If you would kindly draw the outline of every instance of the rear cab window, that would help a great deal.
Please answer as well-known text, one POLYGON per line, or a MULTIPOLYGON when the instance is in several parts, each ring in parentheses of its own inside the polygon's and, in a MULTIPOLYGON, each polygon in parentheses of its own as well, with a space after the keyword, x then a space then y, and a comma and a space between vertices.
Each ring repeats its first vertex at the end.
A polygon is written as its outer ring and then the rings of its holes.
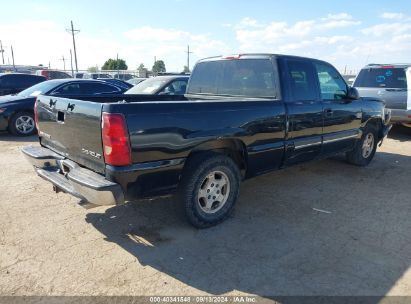
POLYGON ((406 69, 404 68, 385 67, 383 68, 366 68, 361 70, 354 83, 354 87, 382 88, 392 88, 405 89, 407 88, 406 69))
POLYGON ((267 59, 243 59, 207 61, 201 62, 197 64, 191 76, 190 82, 187 94, 204 95, 237 96, 255 98, 261 97, 264 98, 275 98, 277 95, 275 80, 274 69, 271 61, 268 57, 267 59))
POLYGON ((316 77, 313 65, 311 61, 295 59, 286 59, 285 61, 287 68, 287 74, 289 88, 289 92, 291 101, 311 101, 318 100, 318 93, 317 86, 316 77))

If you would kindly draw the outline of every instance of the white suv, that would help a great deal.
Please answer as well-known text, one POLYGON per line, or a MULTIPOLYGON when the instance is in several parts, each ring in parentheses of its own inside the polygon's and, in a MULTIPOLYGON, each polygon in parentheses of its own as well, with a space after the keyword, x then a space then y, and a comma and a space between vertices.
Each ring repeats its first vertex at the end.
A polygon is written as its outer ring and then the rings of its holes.
POLYGON ((408 127, 411 127, 411 64, 371 64, 364 67, 357 76, 354 82, 354 87, 358 90, 361 97, 372 97, 382 99, 385 103, 387 108, 391 110, 391 121, 394 123, 400 123, 408 127))

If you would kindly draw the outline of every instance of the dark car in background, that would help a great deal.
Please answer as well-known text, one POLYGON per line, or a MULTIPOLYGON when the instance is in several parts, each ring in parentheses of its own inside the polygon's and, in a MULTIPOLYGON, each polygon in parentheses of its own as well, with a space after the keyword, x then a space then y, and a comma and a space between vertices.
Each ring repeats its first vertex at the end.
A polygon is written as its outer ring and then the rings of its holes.
POLYGON ((34 106, 37 96, 42 95, 48 95, 58 97, 68 97, 75 98, 79 96, 96 96, 108 94, 122 94, 125 90, 124 88, 98 80, 66 79, 57 79, 43 82, 35 85, 15 95, 9 95, 0 97, 0 131, 8 131, 14 135, 21 136, 26 136, 34 134, 36 130, 34 115, 34 106))
POLYGON ((82 76, 86 73, 82 72, 75 72, 74 74, 74 78, 79 78, 80 79, 84 77, 82 76))
POLYGON ((46 77, 27 74, 8 73, 6 74, 0 74, 0 96, 5 95, 14 94, 18 93, 23 90, 36 84, 47 80, 46 77))
POLYGON ((66 72, 54 70, 38 70, 37 72, 36 70, 36 75, 43 76, 47 78, 48 80, 57 79, 63 79, 72 78, 72 76, 66 72))
POLYGON ((119 79, 109 78, 99 78, 96 80, 101 80, 115 85, 124 88, 126 90, 127 90, 133 87, 133 85, 125 81, 119 79))
POLYGON ((156 77, 150 78, 136 85, 129 90, 124 93, 126 94, 139 94, 162 95, 184 95, 186 91, 189 76, 158 76, 156 77))

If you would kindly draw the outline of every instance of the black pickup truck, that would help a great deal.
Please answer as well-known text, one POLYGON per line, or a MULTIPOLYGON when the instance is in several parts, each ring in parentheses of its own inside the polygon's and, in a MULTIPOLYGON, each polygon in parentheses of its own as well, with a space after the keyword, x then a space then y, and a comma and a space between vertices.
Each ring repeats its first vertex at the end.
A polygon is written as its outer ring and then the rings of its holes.
POLYGON ((38 97, 35 110, 40 146, 23 148, 23 152, 34 166, 38 175, 53 184, 55 190, 72 194, 87 203, 101 205, 119 204, 133 200, 176 193, 176 203, 185 213, 191 224, 200 228, 212 226, 224 220, 232 209, 237 199, 241 180, 288 166, 345 152, 349 163, 366 166, 373 159, 377 146, 390 130, 390 114, 379 100, 359 98, 357 90, 349 87, 334 67, 323 61, 299 57, 267 54, 246 54, 204 59, 197 63, 191 76, 185 96, 123 95, 69 99, 46 96, 38 97))

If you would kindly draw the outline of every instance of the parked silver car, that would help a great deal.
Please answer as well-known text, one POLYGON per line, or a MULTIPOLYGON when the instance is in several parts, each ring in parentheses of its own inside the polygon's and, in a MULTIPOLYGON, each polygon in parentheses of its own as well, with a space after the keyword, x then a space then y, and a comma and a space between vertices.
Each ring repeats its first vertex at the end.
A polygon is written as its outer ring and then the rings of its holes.
POLYGON ((376 97, 382 99, 385 103, 387 108, 391 110, 391 121, 394 123, 400 123, 408 127, 411 127, 411 64, 371 64, 364 67, 357 76, 354 82, 354 87, 358 90, 361 97, 376 97))

